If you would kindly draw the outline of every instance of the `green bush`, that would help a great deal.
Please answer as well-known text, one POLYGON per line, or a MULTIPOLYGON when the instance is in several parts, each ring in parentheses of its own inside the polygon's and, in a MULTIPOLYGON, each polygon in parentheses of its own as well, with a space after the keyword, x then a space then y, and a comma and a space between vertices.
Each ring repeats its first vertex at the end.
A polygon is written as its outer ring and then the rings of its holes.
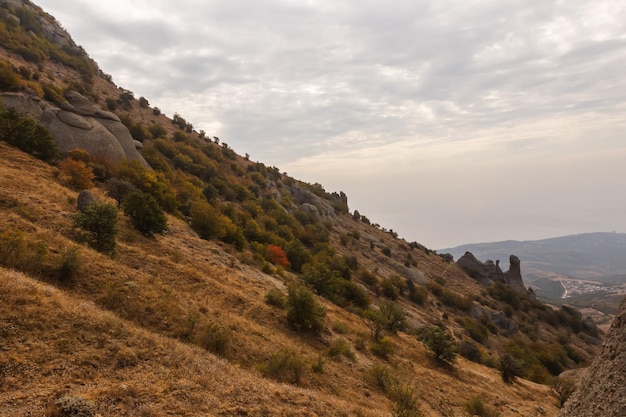
POLYGON ((22 116, 13 108, 7 108, 0 105, 0 140, 46 162, 51 162, 59 158, 59 153, 58 148, 50 132, 44 127, 38 124, 32 117, 26 116, 22 116))
POLYGON ((383 393, 389 393, 392 389, 397 383, 397 379, 392 370, 389 366, 375 363, 372 367, 369 372, 378 388, 380 388, 383 393))
POLYGON ((286 307, 286 300, 283 292, 278 289, 274 288, 267 292, 265 299, 266 304, 283 309, 286 307))
POLYGON ((482 355, 481 351, 476 344, 470 341, 463 340, 459 345, 458 349, 458 353, 465 358, 473 362, 480 363, 482 362, 482 355))
POLYGON ((117 208, 111 204, 105 203, 96 203, 91 205, 82 213, 78 213, 74 220, 75 226, 84 230, 83 237, 91 247, 99 251, 111 255, 115 254, 118 216, 117 208))
POLYGON ((438 326, 428 326, 430 327, 425 327, 419 330, 418 335, 418 339, 423 342, 426 346, 434 355, 437 360, 444 362, 455 362, 457 351, 457 345, 452 336, 448 333, 444 327, 438 326))
POLYGON ((465 404, 465 408, 468 413, 473 416, 486 417, 496 417, 500 415, 496 410, 486 405, 481 397, 473 397, 465 404))
POLYGON ((350 360, 353 361, 357 358, 351 348, 351 346, 348 340, 342 337, 341 337, 334 340, 328 350, 327 355, 332 358, 338 358, 339 356, 343 356, 350 360))
POLYGON ((392 402, 391 408, 393 417, 420 417, 423 415, 419 410, 418 398, 419 398, 418 392, 415 386, 402 383, 396 383, 393 387, 388 396, 392 402))
POLYGON ((370 346, 370 351, 375 355, 383 359, 388 359, 390 355, 394 353, 395 347, 394 349, 393 341, 387 337, 383 337, 375 341, 374 340, 370 346))
POLYGON ((511 383, 518 377, 522 375, 522 367, 520 363, 513 356, 508 353, 505 353, 500 356, 498 364, 498 369, 500 372, 502 378, 505 383, 511 383))
POLYGON ((151 236, 157 233, 164 233, 167 229, 167 219, 157 200, 149 194, 138 190, 129 193, 124 200, 122 204, 124 212, 130 219, 132 225, 139 231, 147 236, 151 236))
POLYGON ((290 326, 297 331, 310 331, 318 333, 323 329, 326 312, 324 307, 318 303, 313 294, 307 287, 293 285, 288 288, 287 309, 287 319, 290 326))
POLYGON ((413 287, 409 287, 409 299, 413 302, 418 305, 423 305, 426 301, 428 296, 428 292, 425 287, 421 286, 411 286, 413 287))
POLYGON ((277 352, 269 357, 265 365, 261 368, 261 372, 265 377, 274 379, 281 382, 285 382, 295 384, 301 384, 306 368, 306 361, 298 354, 288 349, 284 349, 277 352))
POLYGON ((0 62, 0 91, 14 91, 20 89, 21 83, 18 74, 14 70, 12 66, 7 62, 0 62))

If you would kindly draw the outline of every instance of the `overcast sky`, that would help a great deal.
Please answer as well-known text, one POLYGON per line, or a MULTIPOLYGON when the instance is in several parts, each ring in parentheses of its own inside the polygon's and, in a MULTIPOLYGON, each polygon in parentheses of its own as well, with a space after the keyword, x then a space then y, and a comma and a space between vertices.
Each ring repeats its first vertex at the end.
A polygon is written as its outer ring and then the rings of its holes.
POLYGON ((350 207, 410 241, 417 241, 434 249, 474 242, 537 239, 592 231, 626 231, 626 2, 622 0, 478 0, 474 1, 368 0, 132 0, 34 0, 57 19, 118 84, 147 99, 171 117, 176 111, 197 128, 228 143, 236 152, 279 169, 300 180, 320 183, 329 191, 345 191, 350 207))

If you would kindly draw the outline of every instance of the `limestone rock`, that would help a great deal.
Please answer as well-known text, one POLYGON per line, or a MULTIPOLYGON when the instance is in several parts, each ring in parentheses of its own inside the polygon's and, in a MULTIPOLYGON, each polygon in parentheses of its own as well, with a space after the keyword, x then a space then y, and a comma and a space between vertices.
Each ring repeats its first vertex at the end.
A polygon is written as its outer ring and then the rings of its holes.
POLYGON ((43 112, 43 110, 39 101, 33 100, 28 96, 21 93, 4 92, 0 94, 1 101, 4 106, 8 108, 14 108, 21 114, 28 114, 38 119, 43 112))
POLYGON ((77 200, 77 206, 78 210, 84 213, 88 208, 90 206, 97 203, 97 198, 88 190, 84 190, 79 193, 77 200))
POLYGON ((117 139, 117 141, 123 150, 126 158, 139 160, 144 166, 148 167, 148 164, 138 151, 135 145, 135 141, 126 126, 120 122, 108 119, 93 119, 98 121, 103 126, 117 139))
POLYGON ((73 107, 75 112, 80 115, 87 116, 92 116, 96 113, 96 109, 92 103, 88 98, 83 96, 79 93, 74 91, 70 91, 65 94, 65 97, 68 101, 73 107))
POLYGON ((77 114, 66 111, 60 111, 57 115, 58 119, 64 123, 77 128, 85 130, 91 130, 93 127, 86 119, 81 116, 77 114))
POLYGON ((133 138, 129 131, 115 114, 99 109, 87 98, 76 92, 69 91, 66 95, 68 101, 61 104, 59 108, 37 98, 31 97, 22 93, 4 93, 0 95, 5 106, 15 108, 19 113, 31 115, 40 121, 52 134, 61 152, 67 152, 75 148, 83 149, 93 155, 102 155, 114 162, 118 162, 124 159, 136 159, 145 167, 150 167, 138 150, 142 148, 133 138))

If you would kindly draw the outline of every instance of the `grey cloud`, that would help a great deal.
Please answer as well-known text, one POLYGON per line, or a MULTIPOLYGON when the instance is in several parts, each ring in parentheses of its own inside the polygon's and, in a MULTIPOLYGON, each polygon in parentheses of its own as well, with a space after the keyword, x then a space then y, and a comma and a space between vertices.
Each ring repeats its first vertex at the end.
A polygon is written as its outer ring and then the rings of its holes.
MULTIPOLYGON (((237 150, 269 164, 279 165, 329 156, 340 158, 348 165, 355 150, 375 152, 377 146, 414 148, 450 144, 484 164, 490 156, 513 153, 553 158, 582 148, 570 131, 578 119, 598 120, 599 126, 577 126, 579 137, 597 132, 605 149, 619 146, 622 124, 616 116, 623 112, 626 101, 625 55, 626 9, 620 0, 572 0, 568 2, 527 0, 465 2, 453 1, 400 0, 390 3, 377 0, 296 2, 273 0, 152 1, 143 3, 146 13, 135 14, 134 3, 112 0, 110 7, 119 13, 112 17, 87 0, 40 1, 44 8, 56 16, 118 82, 162 108, 182 114, 197 127, 220 126, 215 132, 237 150), (483 135, 484 144, 471 150, 472 143, 483 135)), ((402 217, 400 208, 384 219, 402 217)), ((395 167, 393 162, 381 161, 382 165, 395 167)), ((447 184, 457 192, 461 185, 447 184)))

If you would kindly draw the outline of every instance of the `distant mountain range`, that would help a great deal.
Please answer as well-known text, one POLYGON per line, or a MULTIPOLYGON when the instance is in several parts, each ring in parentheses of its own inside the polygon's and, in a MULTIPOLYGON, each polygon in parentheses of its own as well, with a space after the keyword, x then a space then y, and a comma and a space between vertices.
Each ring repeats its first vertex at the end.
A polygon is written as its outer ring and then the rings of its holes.
POLYGON ((498 259, 506 266, 510 255, 514 254, 522 260, 522 272, 526 269, 531 271, 536 269, 578 279, 598 281, 605 283, 626 283, 626 233, 605 233, 601 232, 574 235, 531 241, 517 241, 513 240, 489 243, 466 244, 452 248, 440 249, 438 253, 451 253, 457 259, 467 251, 471 252, 480 260, 490 259, 494 261, 498 259))

